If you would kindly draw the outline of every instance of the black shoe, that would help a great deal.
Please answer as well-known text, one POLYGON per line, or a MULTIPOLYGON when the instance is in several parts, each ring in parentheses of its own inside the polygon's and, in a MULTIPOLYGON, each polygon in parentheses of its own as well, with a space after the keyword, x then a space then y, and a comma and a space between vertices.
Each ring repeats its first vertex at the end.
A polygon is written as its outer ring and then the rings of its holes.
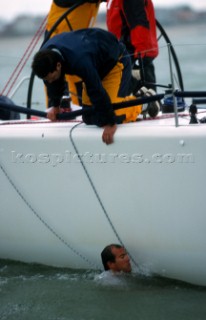
MULTIPOLYGON (((151 118, 155 118, 158 114, 160 110, 160 102, 158 101, 152 101, 154 102, 150 102, 147 104, 143 105, 142 109, 142 113, 145 118, 146 116, 147 112, 148 114, 151 118)), ((147 89, 146 87, 142 87, 138 92, 141 96, 147 97, 151 96, 156 95, 156 92, 152 89, 147 89)))

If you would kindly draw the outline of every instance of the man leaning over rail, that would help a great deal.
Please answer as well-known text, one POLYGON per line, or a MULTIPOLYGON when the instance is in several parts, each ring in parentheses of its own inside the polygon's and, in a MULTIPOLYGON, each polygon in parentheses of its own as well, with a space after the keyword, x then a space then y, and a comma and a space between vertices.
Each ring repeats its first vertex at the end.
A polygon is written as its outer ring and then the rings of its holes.
MULTIPOLYGON (((65 79, 66 74, 79 76, 83 81, 83 93, 82 97, 83 107, 94 106, 94 112, 89 114, 83 114, 83 121, 87 124, 93 124, 104 128, 102 138, 103 142, 107 144, 111 144, 118 124, 135 121, 142 110, 141 105, 114 111, 111 104, 135 99, 135 96, 128 96, 131 73, 131 62, 124 45, 111 33, 97 28, 90 29, 83 29, 62 34, 55 36, 46 42, 41 49, 34 57, 32 65, 33 72, 40 78, 43 79, 47 87, 49 99, 52 107, 48 109, 48 118, 53 121, 56 121, 56 116, 60 111, 60 105, 61 99, 67 86, 65 79)), ((149 115, 151 110, 148 110, 149 115)))
MULTIPOLYGON (((86 0, 77 7, 66 16, 57 26, 54 30, 50 37, 52 37, 63 32, 68 32, 85 28, 89 28, 94 26, 98 12, 101 0, 86 0)), ((45 36, 47 36, 52 29, 55 24, 66 11, 71 8, 79 2, 75 0, 52 0, 52 2, 48 16, 47 20, 45 36)), ((77 105, 81 105, 82 87, 82 82, 80 78, 75 76, 67 75, 66 77, 69 84, 71 97, 72 102, 77 105)))

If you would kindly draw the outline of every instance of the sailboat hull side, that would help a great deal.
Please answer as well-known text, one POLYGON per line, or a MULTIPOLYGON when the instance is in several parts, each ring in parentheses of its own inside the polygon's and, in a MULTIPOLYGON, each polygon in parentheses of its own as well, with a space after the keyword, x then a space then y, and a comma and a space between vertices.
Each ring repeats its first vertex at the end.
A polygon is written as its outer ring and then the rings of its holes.
POLYGON ((206 130, 204 126, 138 126, 138 124, 130 124, 118 127, 115 137, 115 143, 108 146, 101 141, 102 129, 81 124, 74 128, 75 123, 40 123, 38 124, 5 125, 0 127, 0 201, 1 205, 0 216, 0 258, 12 259, 63 267, 102 269, 100 253, 104 246, 110 243, 124 243, 134 262, 134 271, 137 264, 144 273, 152 273, 201 285, 206 285, 206 223, 204 191, 206 190, 206 173, 205 169, 206 157, 206 130))

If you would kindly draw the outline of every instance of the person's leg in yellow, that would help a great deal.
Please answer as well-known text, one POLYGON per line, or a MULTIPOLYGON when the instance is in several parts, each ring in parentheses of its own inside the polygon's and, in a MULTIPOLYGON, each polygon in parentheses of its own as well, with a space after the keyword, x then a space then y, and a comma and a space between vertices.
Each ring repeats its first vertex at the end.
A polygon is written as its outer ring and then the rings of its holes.
MULTIPOLYGON (((119 61, 116 65, 110 72, 103 80, 102 83, 110 98, 112 103, 116 103, 123 102, 134 99, 136 99, 136 97, 131 95, 127 96, 127 77, 124 73, 124 64, 120 62, 119 61)), ((142 105, 138 105, 136 106, 130 107, 117 110, 115 110, 115 114, 118 116, 125 115, 126 117, 124 121, 125 123, 127 122, 131 122, 135 121, 142 110, 142 105)))
MULTIPOLYGON (((65 32, 86 28, 93 27, 97 17, 100 1, 97 3, 85 3, 81 5, 72 11, 57 27, 52 34, 52 36, 65 32)), ((71 97, 73 103, 77 105, 81 105, 82 103, 81 97, 82 93, 82 81, 80 77, 74 76, 66 76, 66 80, 69 85, 69 89, 71 97)), ((70 7, 64 8, 57 6, 53 1, 47 19, 46 32, 48 33, 57 21, 70 7)))
MULTIPOLYGON (((116 103, 123 102, 137 98, 134 96, 128 96, 128 87, 129 81, 131 74, 131 66, 130 62, 127 57, 122 57, 117 63, 114 68, 110 71, 102 81, 103 86, 107 92, 111 100, 111 103, 116 103)), ((136 121, 137 117, 141 113, 142 109, 142 105, 139 105, 131 107, 115 110, 115 114, 118 116, 122 116, 125 115, 124 123, 136 121)), ((83 93, 82 97, 83 105, 91 105, 91 102, 87 94, 85 86, 83 86, 83 93)))
MULTIPOLYGON (((98 12, 100 1, 99 2, 99 3, 85 3, 79 6, 75 9, 59 24, 55 30, 52 35, 59 34, 63 32, 67 32, 80 29, 85 28, 93 27, 96 20, 96 19, 98 12)), ((64 8, 58 6, 53 2, 51 6, 50 11, 48 15, 46 29, 48 33, 57 21, 69 8, 70 7, 64 8)))

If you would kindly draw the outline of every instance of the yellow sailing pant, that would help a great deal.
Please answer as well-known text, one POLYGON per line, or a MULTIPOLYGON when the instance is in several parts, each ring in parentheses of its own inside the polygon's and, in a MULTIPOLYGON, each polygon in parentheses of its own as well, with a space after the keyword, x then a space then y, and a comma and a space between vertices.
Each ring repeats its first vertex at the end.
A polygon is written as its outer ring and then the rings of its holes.
MULTIPOLYGON (((130 96, 120 97, 119 95, 119 91, 123 80, 124 80, 122 76, 124 67, 123 63, 122 63, 118 61, 114 68, 110 71, 102 81, 102 84, 104 88, 107 92, 110 98, 111 102, 111 103, 115 103, 124 102, 129 100, 136 99, 136 97, 134 96, 130 96)), ((125 108, 117 110, 115 110, 115 114, 118 116, 125 115, 126 119, 123 121, 124 123, 136 121, 137 117, 141 113, 142 109, 142 105, 137 105, 137 106, 125 108)), ((91 105, 91 102, 87 94, 86 88, 84 84, 83 85, 83 93, 82 97, 83 105, 91 105)))
MULTIPOLYGON (((97 12, 98 14, 99 4, 97 3, 86 3, 79 6, 70 13, 67 17, 69 24, 66 19, 63 20, 55 30, 52 35, 53 36, 60 33, 75 30, 86 28, 93 27, 94 24, 96 20, 97 12)), ((56 22, 69 8, 62 8, 58 6, 53 2, 51 6, 49 14, 48 14, 46 30, 50 31, 52 27, 56 22)))

